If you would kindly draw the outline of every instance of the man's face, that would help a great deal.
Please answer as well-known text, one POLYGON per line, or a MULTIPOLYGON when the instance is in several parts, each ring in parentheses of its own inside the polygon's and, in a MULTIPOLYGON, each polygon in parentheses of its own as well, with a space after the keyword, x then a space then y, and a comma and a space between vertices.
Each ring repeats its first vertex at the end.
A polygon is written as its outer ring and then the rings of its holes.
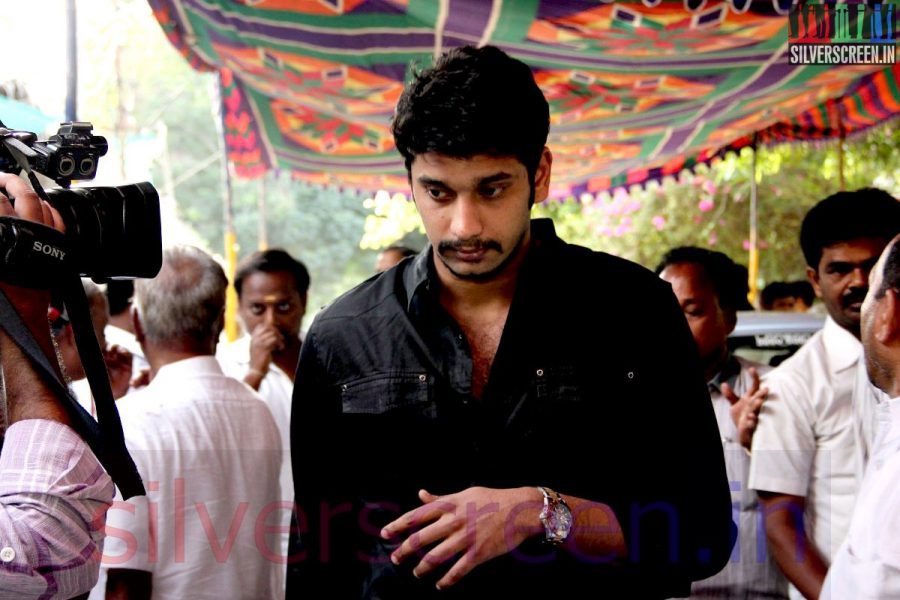
POLYGON ((881 238, 858 238, 824 248, 817 270, 808 268, 807 273, 818 297, 822 299, 830 316, 842 327, 849 331, 858 338, 860 337, 860 317, 862 304, 867 292, 869 273, 888 241, 881 238))
POLYGON ((861 337, 868 376, 874 385, 887 392, 890 384, 890 375, 893 370, 892 361, 882 344, 876 339, 875 328, 875 320, 880 311, 887 310, 885 296, 876 300, 875 295, 881 286, 885 259, 891 246, 897 242, 897 237, 893 242, 887 247, 879 260, 872 269, 869 277, 870 291, 867 295, 861 309, 861 337))
POLYGON ((693 263, 679 263, 668 266, 660 273, 660 277, 671 284, 676 297, 684 313, 699 351, 700 357, 704 366, 724 356, 728 336, 735 327, 735 314, 733 310, 726 310, 721 307, 715 289, 701 266, 693 263))
POLYGON ((271 324, 279 330, 286 340, 296 338, 299 334, 301 323, 306 310, 306 295, 301 296, 296 289, 294 276, 287 272, 255 272, 246 277, 243 282, 239 302, 238 311, 247 332, 251 332, 261 323, 271 324))
MULTIPOLYGON (((416 156, 411 165, 410 174, 413 195, 427 234, 435 253, 435 264, 440 274, 471 281, 488 281, 499 275, 530 239, 530 204, 532 186, 526 168, 516 158, 479 155, 466 158, 455 158, 433 153, 416 156)), ((546 148, 535 177, 534 198, 538 203, 547 197, 552 157, 546 148)))

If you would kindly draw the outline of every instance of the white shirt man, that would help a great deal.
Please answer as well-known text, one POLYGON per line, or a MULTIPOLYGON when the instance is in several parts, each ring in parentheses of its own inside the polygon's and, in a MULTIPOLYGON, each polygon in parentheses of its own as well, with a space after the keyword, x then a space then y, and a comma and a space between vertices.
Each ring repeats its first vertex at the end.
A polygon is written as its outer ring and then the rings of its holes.
MULTIPOLYGON (((834 555, 846 535, 858 487, 858 472, 852 401, 857 366, 862 350, 859 340, 828 317, 822 330, 813 336, 801 349, 767 377, 764 384, 771 391, 760 413, 759 424, 754 437, 749 482, 750 489, 802 497, 806 499, 804 522, 806 531, 815 548, 826 562, 834 555)), ((800 592, 791 587, 791 598, 801 598, 800 592)))
MULTIPOLYGON (((263 401, 243 384, 223 374, 213 356, 185 359, 162 367, 148 386, 118 401, 127 448, 130 448, 149 495, 115 503, 107 520, 107 541, 102 570, 111 568, 152 572, 153 598, 278 598, 283 594, 283 565, 278 556, 278 540, 267 532, 278 525, 276 516, 279 501, 278 474, 281 462, 280 437, 270 412, 263 401)), ((98 585, 92 598, 104 597, 98 585)))

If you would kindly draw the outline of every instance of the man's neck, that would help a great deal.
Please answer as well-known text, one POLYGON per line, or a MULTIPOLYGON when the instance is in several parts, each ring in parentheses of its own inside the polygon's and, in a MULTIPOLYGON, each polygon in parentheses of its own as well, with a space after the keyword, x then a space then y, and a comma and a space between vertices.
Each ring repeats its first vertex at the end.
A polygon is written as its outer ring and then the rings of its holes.
POLYGON ((126 311, 115 315, 110 315, 108 323, 110 325, 134 334, 133 321, 128 311, 126 311))
POLYGON ((729 355, 727 346, 722 346, 712 358, 704 362, 704 377, 706 382, 712 381, 724 368, 728 361, 729 355))
POLYGON ((272 358, 273 362, 293 381, 297 365, 299 361, 299 355, 302 344, 298 336, 287 341, 285 348, 277 352, 273 353, 272 358))
POLYGON ((163 367, 187 359, 208 356, 214 356, 214 347, 209 349, 201 349, 188 346, 165 346, 145 343, 141 344, 150 367, 151 375, 155 376, 158 371, 163 367))

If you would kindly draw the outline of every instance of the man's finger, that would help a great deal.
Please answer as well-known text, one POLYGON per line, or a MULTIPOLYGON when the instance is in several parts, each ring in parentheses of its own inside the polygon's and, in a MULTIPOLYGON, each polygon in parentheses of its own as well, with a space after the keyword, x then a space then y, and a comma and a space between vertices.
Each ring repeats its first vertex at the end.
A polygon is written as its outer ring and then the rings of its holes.
POLYGON ((725 396, 732 405, 736 404, 740 399, 734 392, 731 386, 727 383, 723 383, 720 388, 723 396, 725 396))
POLYGON ((476 566, 473 561, 471 552, 465 552, 447 573, 437 582, 436 586, 439 590, 444 589, 456 584, 476 566))
POLYGON ((381 532, 381 536, 387 540, 396 535, 413 527, 420 526, 435 520, 439 518, 445 511, 453 511, 454 507, 449 503, 431 503, 415 509, 406 513, 384 527, 381 532))
POLYGON ((43 218, 43 209, 41 200, 26 181, 17 176, 10 174, 0 173, 0 188, 5 189, 5 194, 9 199, 13 201, 15 214, 17 216, 24 219, 40 223, 44 223, 43 218))
POLYGON ((760 383, 760 378, 757 369, 754 367, 749 367, 748 371, 751 377, 752 382, 748 393, 751 394, 755 393, 759 389, 760 383))

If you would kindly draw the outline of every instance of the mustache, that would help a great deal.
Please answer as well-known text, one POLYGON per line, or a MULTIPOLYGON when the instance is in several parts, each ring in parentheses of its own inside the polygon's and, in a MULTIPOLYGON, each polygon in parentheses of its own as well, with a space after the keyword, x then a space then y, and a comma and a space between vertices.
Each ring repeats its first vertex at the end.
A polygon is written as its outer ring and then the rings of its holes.
POLYGON ((847 291, 842 297, 842 304, 845 306, 859 302, 863 302, 867 294, 868 288, 854 288, 847 291))
POLYGON ((438 245, 438 252, 441 254, 452 251, 469 251, 494 250, 502 253, 502 247, 500 243, 494 240, 486 240, 479 238, 468 239, 448 241, 449 240, 441 241, 438 245))

